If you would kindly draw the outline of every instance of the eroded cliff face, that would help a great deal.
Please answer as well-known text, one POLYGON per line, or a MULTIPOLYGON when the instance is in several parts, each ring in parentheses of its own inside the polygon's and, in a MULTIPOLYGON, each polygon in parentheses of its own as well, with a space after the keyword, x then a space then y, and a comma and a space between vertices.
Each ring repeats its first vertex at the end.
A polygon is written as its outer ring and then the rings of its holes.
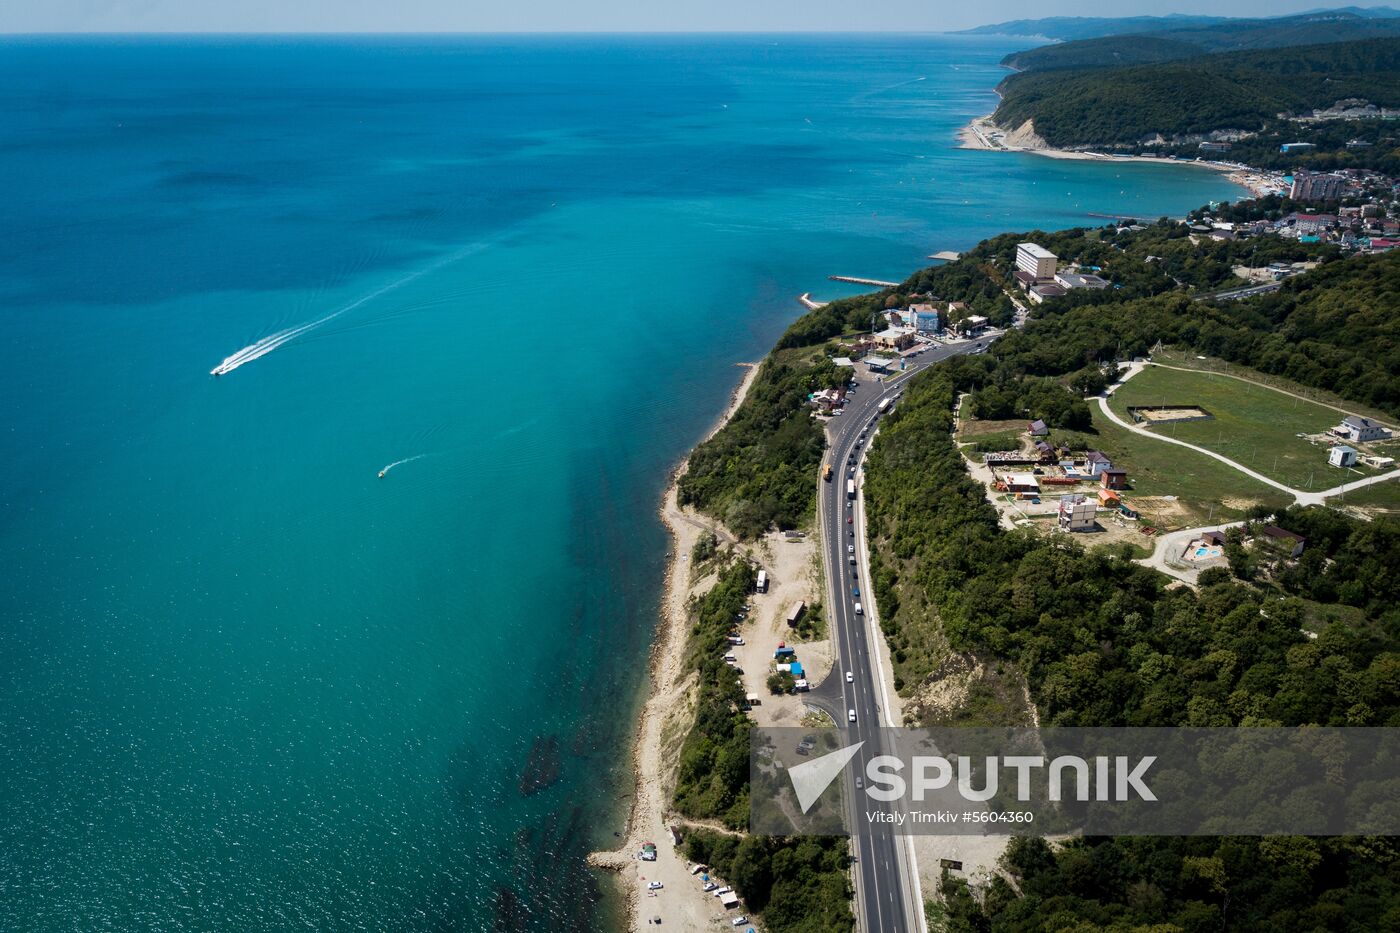
POLYGON ((1028 120, 1014 129, 1007 131, 1004 141, 1008 146, 1029 149, 1047 149, 1051 148, 1047 142, 1036 133, 1032 120, 1028 120))

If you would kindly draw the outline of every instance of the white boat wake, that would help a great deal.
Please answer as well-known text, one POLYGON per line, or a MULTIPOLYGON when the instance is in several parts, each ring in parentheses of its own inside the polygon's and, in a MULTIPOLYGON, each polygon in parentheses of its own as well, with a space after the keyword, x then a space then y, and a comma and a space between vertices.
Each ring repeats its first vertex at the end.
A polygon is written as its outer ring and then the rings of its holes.
POLYGON ((268 354, 300 336, 312 331, 373 300, 412 282, 419 278, 484 247, 485 244, 474 244, 378 288, 348 304, 320 318, 279 332, 263 338, 225 358, 211 370, 210 374, 216 377, 229 373, 244 365, 268 354))
POLYGON ((402 459, 389 464, 381 469, 378 474, 379 478, 384 478, 394 468, 401 465, 425 458, 429 454, 421 454, 411 457, 402 459))

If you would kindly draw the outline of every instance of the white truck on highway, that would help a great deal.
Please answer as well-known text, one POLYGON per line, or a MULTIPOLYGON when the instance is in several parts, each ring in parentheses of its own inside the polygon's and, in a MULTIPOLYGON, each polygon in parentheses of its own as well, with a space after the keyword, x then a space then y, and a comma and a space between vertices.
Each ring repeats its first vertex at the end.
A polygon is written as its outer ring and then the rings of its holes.
POLYGON ((846 495, 847 499, 854 500, 856 491, 855 482, 853 479, 848 479, 846 485, 846 495))

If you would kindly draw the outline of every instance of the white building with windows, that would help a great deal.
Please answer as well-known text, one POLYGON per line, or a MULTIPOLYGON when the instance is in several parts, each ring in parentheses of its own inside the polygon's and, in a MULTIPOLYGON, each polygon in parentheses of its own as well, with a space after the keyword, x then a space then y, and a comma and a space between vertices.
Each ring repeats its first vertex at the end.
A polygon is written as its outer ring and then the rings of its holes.
POLYGON ((1389 439, 1393 436, 1391 431, 1379 423, 1367 418, 1356 416, 1348 416, 1336 427, 1332 431, 1333 435, 1355 442, 1364 442, 1389 439))
POLYGON ((1017 269, 1025 272, 1036 279, 1053 279, 1057 270, 1057 256, 1037 244, 1031 243, 1023 243, 1018 245, 1016 256, 1017 269))

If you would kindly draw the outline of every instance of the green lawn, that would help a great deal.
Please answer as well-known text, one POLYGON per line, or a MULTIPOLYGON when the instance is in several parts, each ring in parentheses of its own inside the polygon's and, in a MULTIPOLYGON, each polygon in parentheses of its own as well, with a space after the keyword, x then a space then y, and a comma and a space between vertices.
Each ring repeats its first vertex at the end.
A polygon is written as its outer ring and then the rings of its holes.
POLYGON ((1175 445, 1165 444, 1121 428, 1104 418, 1095 405, 1091 409, 1096 416, 1093 434, 1052 431, 1052 440, 1065 442, 1073 449, 1093 448, 1103 451, 1116 466, 1127 470, 1131 488, 1125 494, 1126 501, 1133 507, 1135 498, 1176 496, 1175 503, 1168 500, 1158 503, 1157 521, 1168 528, 1201 526, 1210 522, 1238 519, 1250 505, 1261 504, 1282 508, 1292 502, 1290 497, 1210 457, 1175 445))
POLYGON ((1154 361, 1177 367, 1210 372, 1231 374, 1313 400, 1335 411, 1339 408, 1345 409, 1346 413, 1367 417, 1387 423, 1393 422, 1393 416, 1374 408, 1358 404, 1332 392, 1314 387, 1303 385, 1281 377, 1265 373, 1215 358, 1202 358, 1194 352, 1177 348, 1167 348, 1153 352, 1154 361))
POLYGON ((1400 512, 1400 481, 1390 480, 1347 492, 1342 496, 1331 497, 1326 501, 1330 505, 1338 507, 1348 505, 1400 512))
POLYGON ((1326 463, 1327 448, 1295 436, 1299 433, 1317 434, 1339 423, 1343 415, 1330 408, 1223 375, 1149 367, 1118 388, 1109 401, 1116 414, 1130 421, 1129 406, 1199 405, 1215 416, 1212 420, 1152 426, 1153 432, 1183 440, 1219 453, 1295 489, 1326 489, 1348 479, 1326 463))

